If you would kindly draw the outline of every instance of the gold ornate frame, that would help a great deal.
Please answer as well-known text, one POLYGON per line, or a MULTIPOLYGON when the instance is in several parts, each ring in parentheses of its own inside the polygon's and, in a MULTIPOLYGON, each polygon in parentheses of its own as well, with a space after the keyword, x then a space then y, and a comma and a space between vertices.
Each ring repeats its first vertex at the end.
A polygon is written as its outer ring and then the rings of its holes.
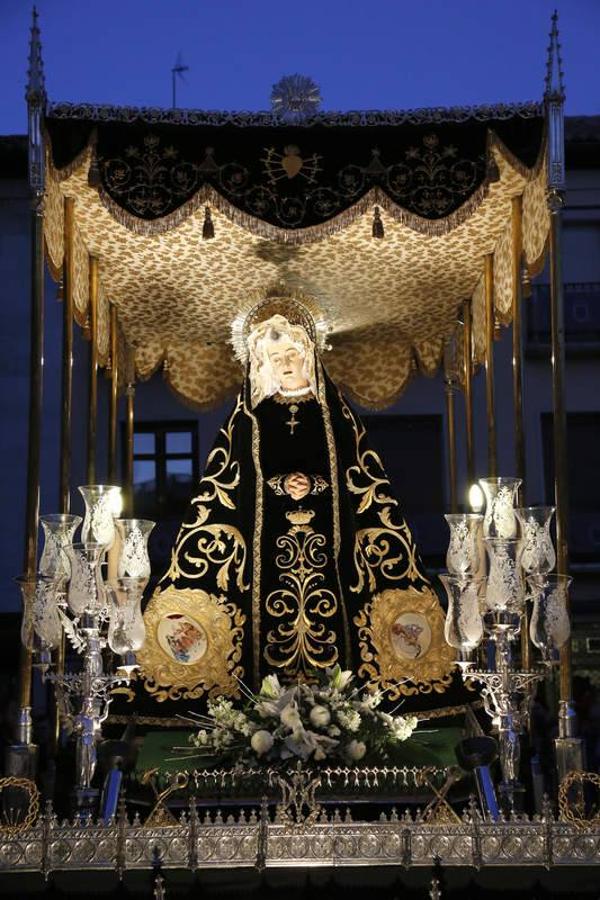
POLYGON ((455 651, 444 641, 444 616, 436 595, 430 587, 420 591, 415 586, 404 589, 391 588, 373 595, 353 621, 358 629, 361 663, 358 673, 359 677, 369 679, 372 685, 387 692, 389 698, 393 700, 403 695, 413 695, 419 693, 444 692, 451 682, 455 661, 455 651), (408 613, 424 616, 431 631, 431 640, 426 652, 419 658, 403 659, 398 656, 392 642, 392 627, 399 616, 408 613))
POLYGON ((239 664, 242 653, 243 626, 247 618, 236 605, 222 597, 217 597, 199 589, 180 589, 170 587, 154 594, 145 611, 146 640, 144 646, 137 654, 141 678, 147 691, 159 702, 167 700, 194 699, 207 693, 211 696, 225 695, 239 697, 238 678, 243 677, 243 669, 239 664), (158 629, 163 618, 174 613, 191 617, 201 626, 207 636, 207 648, 202 657, 194 663, 188 664, 177 661, 167 654, 159 642, 158 629))

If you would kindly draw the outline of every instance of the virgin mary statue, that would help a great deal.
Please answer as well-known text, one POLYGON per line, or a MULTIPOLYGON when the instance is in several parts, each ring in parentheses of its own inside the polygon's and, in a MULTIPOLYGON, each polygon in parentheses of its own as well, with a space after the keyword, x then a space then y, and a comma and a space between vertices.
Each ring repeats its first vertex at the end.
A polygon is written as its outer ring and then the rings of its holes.
POLYGON ((238 328, 235 340, 247 373, 241 390, 207 460, 206 468, 174 546, 170 564, 145 612, 147 642, 139 657, 146 690, 159 702, 219 695, 238 696, 244 685, 255 688, 264 676, 275 671, 281 680, 312 680, 322 670, 337 665, 354 671, 360 681, 386 691, 392 700, 404 694, 441 692, 450 683, 453 658, 443 639, 443 615, 425 573, 412 536, 377 453, 369 448, 363 425, 325 371, 319 352, 324 340, 308 308, 292 298, 269 299, 253 309, 238 328))

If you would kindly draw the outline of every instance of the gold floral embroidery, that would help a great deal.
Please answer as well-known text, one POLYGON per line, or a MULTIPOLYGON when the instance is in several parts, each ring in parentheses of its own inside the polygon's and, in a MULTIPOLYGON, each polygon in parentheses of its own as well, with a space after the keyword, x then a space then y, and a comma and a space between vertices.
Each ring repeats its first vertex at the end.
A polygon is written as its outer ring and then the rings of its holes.
POLYGON ((386 507, 377 513, 381 525, 357 530, 355 535, 354 552, 354 560, 357 577, 356 583, 350 586, 351 592, 361 593, 367 578, 369 590, 373 591, 377 588, 375 574, 378 569, 382 577, 391 581, 410 580, 408 581, 426 580, 419 570, 417 562, 417 549, 408 526, 403 520, 397 526, 392 519, 392 507, 386 507))
POLYGON ((361 444, 366 435, 366 431, 363 425, 358 421, 340 395, 343 415, 351 422, 355 437, 356 462, 346 470, 346 481, 348 489, 351 493, 362 496, 357 511, 358 515, 370 508, 373 503, 397 505, 397 501, 390 496, 389 492, 390 484, 384 472, 381 460, 377 453, 370 449, 362 449, 361 444), (369 466, 372 462, 379 469, 379 474, 374 474, 369 466), (378 488, 384 488, 384 493, 378 493, 378 488))
POLYGON ((212 566, 216 568, 215 582, 219 589, 226 591, 229 585, 230 570, 232 565, 236 573, 236 583, 239 590, 244 591, 250 587, 243 578, 247 554, 245 541, 239 529, 234 526, 221 523, 208 523, 209 509, 200 504, 197 508, 197 517, 195 522, 182 525, 183 536, 177 542, 172 552, 171 565, 166 576, 169 580, 174 581, 181 576, 191 579, 203 578, 212 566), (184 550, 184 545, 188 543, 194 537, 194 550, 184 550), (182 560, 187 564, 184 571, 181 564, 182 560))
POLYGON ((340 395, 343 415, 351 422, 355 437, 356 462, 346 470, 346 483, 350 492, 361 497, 357 510, 357 517, 376 504, 384 507, 376 512, 380 524, 357 530, 355 535, 354 558, 357 580, 349 589, 356 593, 362 591, 367 578, 370 591, 374 591, 376 587, 375 571, 379 570, 380 575, 388 580, 428 581, 425 575, 419 568, 416 548, 409 526, 401 516, 399 523, 394 522, 393 515, 399 504, 390 494, 390 482, 386 475, 380 458, 376 452, 361 445, 366 435, 365 427, 358 421, 340 395))
POLYGON ((137 657, 145 689, 160 703, 167 700, 194 699, 208 692, 209 696, 239 696, 238 678, 243 678, 244 672, 240 664, 242 653, 243 627, 246 617, 235 604, 198 589, 180 589, 170 587, 154 594, 145 611, 146 640, 137 657))
POLYGON ((217 508, 236 509, 232 494, 239 483, 239 463, 232 459, 232 446, 234 423, 242 408, 242 400, 240 396, 228 421, 220 431, 226 440, 213 448, 207 460, 206 468, 209 473, 213 464, 217 470, 211 474, 205 474, 200 483, 201 492, 191 501, 197 515, 194 521, 182 523, 172 553, 170 566, 161 581, 175 581, 179 578, 198 579, 204 577, 211 568, 216 568, 215 584, 218 589, 226 591, 229 585, 230 569, 234 568, 237 586, 240 591, 247 590, 249 586, 244 580, 247 557, 246 543, 238 527, 220 522, 209 522, 215 504, 217 508))
POLYGON ((455 651, 444 641, 444 617, 435 593, 429 588, 420 591, 413 587, 405 589, 391 588, 374 595, 353 620, 358 629, 361 665, 358 671, 358 677, 368 679, 373 686, 386 692, 389 699, 394 700, 404 695, 413 695, 419 693, 443 693, 451 682, 455 661, 455 651))
POLYGON ((269 664, 282 669, 287 676, 309 675, 312 670, 333 665, 339 659, 335 632, 328 628, 323 620, 333 617, 338 609, 338 600, 333 592, 320 586, 324 576, 321 570, 328 564, 328 558, 324 550, 326 539, 324 535, 315 531, 309 523, 314 516, 313 510, 295 510, 286 514, 291 526, 286 533, 277 539, 276 546, 281 552, 274 561, 280 572, 279 580, 283 586, 269 594, 265 602, 265 609, 274 619, 285 619, 268 633, 264 656, 269 664))
POLYGON ((235 509, 235 503, 230 495, 239 483, 239 462, 231 460, 233 431, 235 421, 242 407, 242 397, 238 396, 236 405, 227 423, 219 432, 225 437, 225 446, 215 446, 208 457, 205 468, 207 472, 215 460, 219 460, 219 467, 213 475, 204 475, 201 481, 201 487, 206 485, 208 489, 199 494, 192 502, 207 503, 217 498, 222 505, 230 509, 235 509))

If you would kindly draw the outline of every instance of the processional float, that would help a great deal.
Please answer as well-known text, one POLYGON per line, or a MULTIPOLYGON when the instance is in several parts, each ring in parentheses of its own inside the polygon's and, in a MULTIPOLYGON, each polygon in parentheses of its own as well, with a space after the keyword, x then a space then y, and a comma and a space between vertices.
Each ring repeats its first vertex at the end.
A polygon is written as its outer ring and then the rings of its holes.
MULTIPOLYGON (((553 20, 544 104, 400 113, 319 114, 303 112, 243 115, 107 108, 47 103, 37 16, 33 18, 28 89, 29 127, 29 178, 32 195, 32 328, 25 573, 21 581, 24 609, 18 738, 8 755, 13 779, 32 774, 31 683, 33 667, 55 686, 58 707, 77 737, 77 821, 61 827, 51 812, 7 832, 7 868, 76 869, 83 835, 94 844, 83 864, 120 870, 149 867, 158 840, 164 867, 199 867, 331 865, 463 865, 570 865, 589 862, 600 846, 600 829, 572 811, 569 789, 586 781, 572 704, 568 590, 563 304, 560 256, 560 225, 565 183, 563 116, 564 96, 556 16, 553 20), (132 517, 134 382, 160 368, 175 391, 201 408, 218 399, 185 370, 189 356, 169 333, 150 340, 117 292, 135 243, 147 264, 150 235, 173 233, 212 242, 207 264, 216 259, 219 231, 255 254, 258 296, 274 272, 303 287, 302 258, 314 274, 319 239, 334 234, 344 264, 361 248, 370 260, 375 243, 394 247, 402 228, 448 242, 473 214, 476 229, 489 229, 477 245, 479 271, 467 257, 463 261, 469 276, 460 296, 445 294, 431 335, 421 321, 413 340, 400 339, 408 322, 382 318, 394 357, 392 393, 353 373, 335 353, 336 344, 350 350, 355 367, 363 344, 369 356, 377 346, 357 303, 346 313, 314 275, 316 291, 340 327, 332 337, 331 367, 352 396, 368 406, 388 405, 417 367, 431 374, 444 363, 447 406, 451 499, 445 639, 460 654, 457 664, 466 683, 478 685, 498 740, 502 776, 498 798, 487 768, 495 751, 467 743, 462 750, 462 763, 475 771, 480 801, 457 816, 438 785, 424 815, 383 813, 379 822, 357 822, 326 810, 316 797, 324 779, 318 772, 300 769, 273 776, 282 792, 273 820, 267 803, 224 824, 220 811, 200 818, 194 803, 178 823, 161 804, 147 826, 105 806, 106 820, 93 825, 95 757, 113 686, 127 682, 145 638, 139 604, 150 574, 146 543, 153 524, 132 517), (413 200, 415 213, 399 205, 413 174, 406 162, 393 168, 379 150, 360 165, 347 165, 337 173, 344 190, 335 198, 318 181, 322 158, 317 151, 304 157, 294 143, 263 158, 266 182, 242 195, 238 185, 254 175, 208 148, 201 164, 178 159, 174 190, 155 183, 153 213, 131 171, 151 158, 159 168, 182 149, 162 146, 160 127, 191 126, 240 128, 240 134, 252 134, 252 125, 297 129, 320 125, 353 128, 417 126, 406 157, 424 168, 458 152, 453 144, 442 149, 432 127, 448 122, 454 139, 463 123, 484 123, 486 159, 457 162, 457 182, 469 182, 474 195, 457 194, 436 221, 434 192, 413 200), (542 269, 546 239, 550 250, 557 555, 549 533, 554 508, 526 506, 524 500, 524 442, 520 319, 524 280, 542 269), (40 519, 47 540, 38 565, 38 516, 42 405, 44 265, 61 281, 64 307, 60 496, 62 512, 40 519), (534 690, 560 657, 560 710, 556 757, 561 788, 558 820, 547 800, 535 820, 520 814, 519 750, 534 690), (80 520, 70 512, 70 480, 73 317, 90 333, 87 486, 79 488, 86 504, 80 543, 72 541, 80 520), (475 484, 472 377, 479 364, 485 367, 489 476, 480 482, 486 499, 472 512, 458 512, 454 394, 462 386, 465 395, 468 484, 475 484), (494 330, 512 319, 516 478, 498 478, 494 405, 494 330), (95 484, 97 384, 99 364, 110 373, 109 474, 115 480, 119 397, 126 396, 126 475, 123 496, 129 518, 120 518, 121 489, 95 484), (299 174, 314 191, 312 217, 296 202, 267 209, 281 179, 299 174), (114 238, 107 225, 111 214, 128 249, 124 259, 109 257, 114 238), (64 635, 82 659, 77 671, 65 670, 64 635), (149 130, 141 148, 128 144, 127 122, 149 130), (60 148, 65 134, 80 141, 75 156, 60 148), (359 322, 360 345, 349 328, 352 315, 359 322), (109 137, 101 123, 117 123, 109 137), (489 122, 504 139, 485 131, 489 122), (343 231, 355 229, 345 247, 343 231), (241 233, 253 229, 253 244, 241 233)), ((226 394, 235 375, 219 348, 224 342, 218 318, 236 310, 231 304, 207 323, 206 364, 226 394)), ((345 782, 371 787, 390 772, 344 773, 345 782)), ((195 773, 193 780, 225 784, 235 773, 195 773)))

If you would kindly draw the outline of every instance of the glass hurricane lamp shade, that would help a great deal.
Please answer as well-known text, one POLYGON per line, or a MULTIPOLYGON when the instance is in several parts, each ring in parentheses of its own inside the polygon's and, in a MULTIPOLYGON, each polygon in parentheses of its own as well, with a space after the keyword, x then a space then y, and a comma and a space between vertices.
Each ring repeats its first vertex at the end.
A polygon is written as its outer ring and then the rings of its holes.
POLYGON ((530 635, 532 643, 541 650, 542 658, 547 662, 552 661, 558 650, 568 642, 571 631, 568 609, 568 594, 572 579, 565 575, 549 574, 541 578, 537 576, 531 576, 528 581, 534 601, 530 624, 530 635))
POLYGON ((133 578, 149 578, 151 573, 151 566, 148 551, 148 539, 156 523, 150 520, 138 519, 117 519, 115 523, 120 541, 117 569, 118 578, 126 577, 133 578))
POLYGON ((60 583, 52 577, 40 574, 30 577, 24 576, 16 579, 21 591, 23 604, 23 614, 21 628, 21 642, 26 649, 34 651, 42 650, 47 651, 57 648, 60 644, 62 636, 62 631, 57 604, 57 593, 60 583))
POLYGON ((86 485, 77 487, 83 498, 85 506, 85 515, 82 527, 81 538, 83 543, 91 542, 103 545, 105 550, 109 550, 115 540, 115 518, 121 513, 122 504, 121 487, 106 485, 86 485))
POLYGON ((148 579, 143 577, 119 577, 108 581, 108 591, 111 603, 109 626, 107 640, 109 646, 114 653, 124 657, 141 649, 145 640, 145 628, 141 608, 141 601, 148 579))
POLYGON ((71 568, 71 576, 68 587, 67 596, 67 601, 70 611, 77 617, 81 617, 84 613, 99 614, 106 606, 105 590, 100 567, 106 548, 104 543, 74 543, 67 550, 71 568))
POLYGON ((479 645, 483 637, 483 625, 480 608, 480 583, 473 580, 468 580, 455 575, 439 575, 444 586, 448 600, 448 609, 445 622, 444 633, 446 642, 451 646, 462 651, 470 651, 479 645))
POLYGON ((522 479, 500 477, 480 479, 479 483, 484 493, 486 504, 483 525, 483 532, 484 538, 493 538, 512 539, 517 536, 517 521, 514 509, 517 492, 522 482, 522 479))
POLYGON ((551 521, 555 511, 555 507, 528 507, 515 509, 515 514, 520 525, 521 532, 520 555, 520 563, 525 572, 531 575, 539 575, 546 574, 552 571, 556 564, 556 555, 550 532, 551 521))
POLYGON ((481 531, 483 516, 478 514, 448 514, 444 516, 450 529, 450 538, 446 558, 447 567, 451 575, 476 577, 480 574, 486 574, 480 570, 485 561, 485 554, 481 537, 481 531))
POLYGON ((65 514, 54 514, 40 517, 40 522, 42 526, 44 537, 44 546, 39 565, 40 574, 59 579, 67 580, 70 576, 70 564, 67 549, 73 543, 74 533, 83 520, 80 516, 65 514))
POLYGON ((508 540, 496 538, 485 539, 485 544, 489 559, 489 570, 486 585, 484 608, 489 611, 508 609, 515 612, 522 612, 525 600, 525 586, 519 561, 520 541, 514 539, 508 540))

